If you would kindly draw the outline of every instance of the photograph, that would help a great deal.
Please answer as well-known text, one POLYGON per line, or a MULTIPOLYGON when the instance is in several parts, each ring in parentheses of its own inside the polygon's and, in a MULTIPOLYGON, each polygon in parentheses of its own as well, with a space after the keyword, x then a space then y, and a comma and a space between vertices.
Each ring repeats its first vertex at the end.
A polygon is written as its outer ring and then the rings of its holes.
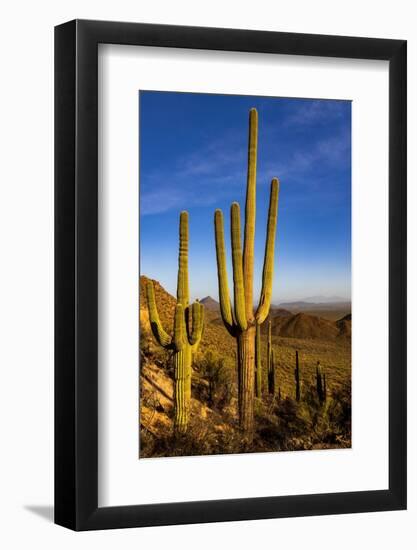
POLYGON ((283 98, 146 91, 139 91, 139 134, 140 212, 139 229, 140 301, 139 414, 140 429, 139 458, 351 448, 351 101, 283 98))

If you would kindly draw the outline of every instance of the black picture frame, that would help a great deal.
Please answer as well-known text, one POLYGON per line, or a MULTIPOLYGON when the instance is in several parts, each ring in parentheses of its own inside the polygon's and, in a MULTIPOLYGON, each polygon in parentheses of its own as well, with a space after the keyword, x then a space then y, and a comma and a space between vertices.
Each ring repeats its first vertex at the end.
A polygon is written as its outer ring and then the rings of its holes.
POLYGON ((406 96, 406 40, 396 40, 210 28, 205 28, 97 21, 74 20, 55 27, 55 523, 76 530, 86 530, 256 519, 378 511, 406 509, 406 96), (98 507, 98 313, 98 45, 103 43, 312 56, 382 60, 389 61, 389 476, 389 489, 328 494, 316 494, 110 507, 98 507))

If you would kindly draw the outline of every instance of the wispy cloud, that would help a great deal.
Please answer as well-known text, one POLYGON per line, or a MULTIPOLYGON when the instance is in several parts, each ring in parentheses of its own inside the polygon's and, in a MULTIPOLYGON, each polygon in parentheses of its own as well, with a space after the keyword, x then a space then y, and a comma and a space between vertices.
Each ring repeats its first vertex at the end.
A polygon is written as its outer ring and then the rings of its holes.
POLYGON ((141 215, 147 215, 165 212, 185 204, 189 206, 209 206, 221 198, 227 197, 233 188, 245 181, 245 146, 238 136, 231 133, 222 139, 207 143, 205 147, 177 159, 174 167, 159 167, 151 172, 141 174, 142 185, 141 200, 141 215))
POLYGON ((345 102, 320 100, 305 102, 300 105, 296 104, 294 106, 293 112, 290 112, 283 122, 284 126, 298 126, 303 127, 315 124, 327 124, 343 117, 345 106, 345 102))
POLYGON ((305 184, 311 185, 315 177, 324 169, 344 169, 349 165, 350 161, 348 153, 350 149, 350 134, 344 130, 339 133, 331 137, 322 139, 310 146, 292 151, 284 160, 279 158, 269 159, 263 166, 262 170, 258 172, 258 181, 269 182, 272 177, 278 176, 282 182, 289 181, 293 184, 304 186, 305 184))
MULTIPOLYGON (((151 171, 141 173, 141 216, 156 214, 185 207, 210 206, 225 199, 235 197, 235 189, 246 182, 247 136, 231 131, 220 138, 209 142, 203 147, 177 158, 173 166, 159 166, 151 171)), ((278 176, 283 183, 290 181, 292 185, 314 185, 313 179, 323 167, 343 167, 350 161, 347 153, 350 147, 350 134, 344 126, 339 133, 334 134, 330 137, 308 142, 308 146, 283 153, 280 142, 276 146, 276 152, 272 146, 267 157, 258 162, 258 185, 268 185, 272 178, 278 176)), ((306 125, 337 118, 342 116, 342 107, 338 102, 322 101, 315 101, 299 107, 282 120, 281 125, 306 125)), ((279 132, 279 128, 276 124, 272 129, 279 132)), ((272 128, 264 128, 267 132, 272 128)), ((189 149, 188 143, 184 150, 189 149)))

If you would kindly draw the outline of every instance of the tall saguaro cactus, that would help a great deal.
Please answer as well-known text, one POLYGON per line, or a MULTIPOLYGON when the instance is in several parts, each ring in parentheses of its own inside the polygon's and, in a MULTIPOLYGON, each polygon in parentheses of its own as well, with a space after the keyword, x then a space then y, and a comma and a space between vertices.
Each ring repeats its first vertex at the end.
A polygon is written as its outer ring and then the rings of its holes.
POLYGON ((229 333, 236 338, 237 344, 239 417, 241 427, 246 433, 248 441, 252 438, 254 419, 255 340, 256 325, 264 322, 268 315, 271 301, 278 202, 279 182, 275 177, 271 183, 270 197, 261 293, 258 307, 254 312, 253 293, 254 254, 256 205, 256 170, 257 160, 258 114, 256 109, 251 109, 249 116, 249 141, 243 253, 242 253, 240 211, 239 203, 235 202, 231 206, 231 233, 234 297, 234 307, 232 307, 228 286, 224 235, 223 212, 218 209, 215 213, 215 232, 219 293, 222 319, 229 333))
POLYGON ((153 282, 148 280, 147 291, 147 296, 149 315, 152 332, 159 345, 168 350, 173 350, 174 368, 174 430, 179 433, 184 433, 187 428, 191 397, 191 375, 193 354, 197 349, 202 337, 204 321, 204 306, 197 301, 189 307, 188 250, 188 213, 184 211, 180 215, 178 275, 177 284, 177 302, 175 310, 173 335, 171 336, 165 331, 160 320, 156 304, 153 282), (191 329, 189 324, 190 310, 191 309, 192 324, 191 329))
POLYGON ((274 352, 272 348, 271 325, 271 319, 269 319, 268 326, 268 333, 267 356, 267 360, 268 382, 268 390, 269 394, 274 395, 275 393, 275 369, 274 352))
POLYGON ((301 397, 300 382, 300 375, 299 362, 299 358, 298 351, 296 351, 296 365, 294 373, 295 375, 296 392, 295 393, 297 402, 298 400, 299 402, 301 397))

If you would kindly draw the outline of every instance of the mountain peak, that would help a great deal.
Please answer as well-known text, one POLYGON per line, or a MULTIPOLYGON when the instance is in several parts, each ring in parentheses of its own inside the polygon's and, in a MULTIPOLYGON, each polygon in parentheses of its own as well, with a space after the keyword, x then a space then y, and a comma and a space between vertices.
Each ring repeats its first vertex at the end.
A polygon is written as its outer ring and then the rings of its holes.
POLYGON ((206 308, 210 310, 218 310, 220 306, 219 307, 219 303, 210 296, 207 296, 200 300, 200 303, 204 305, 205 307, 206 308))

